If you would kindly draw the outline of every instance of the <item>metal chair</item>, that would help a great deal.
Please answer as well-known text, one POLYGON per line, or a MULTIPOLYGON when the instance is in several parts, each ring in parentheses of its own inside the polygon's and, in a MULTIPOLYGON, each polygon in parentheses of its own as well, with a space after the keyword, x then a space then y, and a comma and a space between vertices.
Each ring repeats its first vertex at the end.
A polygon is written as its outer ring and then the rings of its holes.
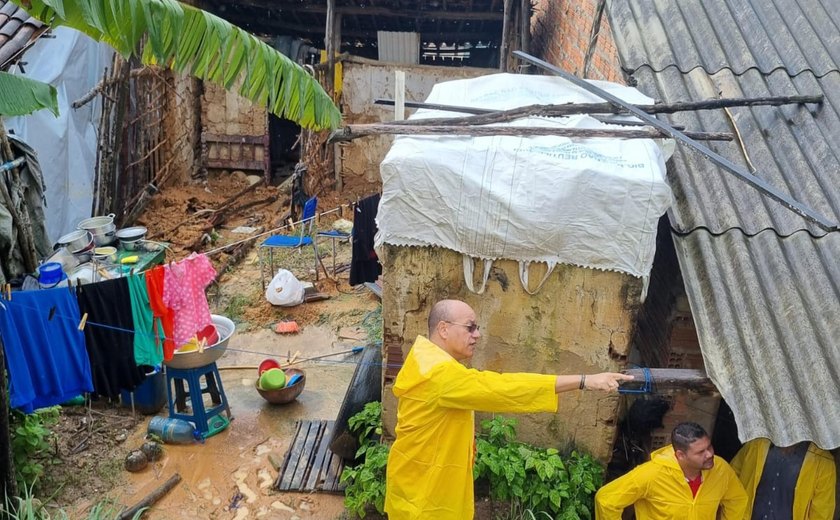
POLYGON ((303 213, 300 224, 300 231, 298 235, 272 235, 262 243, 259 247, 260 276, 263 289, 266 285, 264 275, 263 259, 264 251, 267 251, 268 257, 269 269, 272 276, 274 275, 273 256, 273 250, 276 248, 299 248, 312 245, 314 254, 315 278, 317 282, 318 278, 318 253, 317 249, 316 236, 314 232, 314 225, 317 207, 317 197, 312 197, 304 203, 303 213))
POLYGON ((352 229, 350 233, 346 233, 333 229, 316 233, 317 237, 322 238, 329 238, 332 242, 332 268, 333 276, 335 276, 336 268, 336 240, 349 240, 352 235, 352 229))

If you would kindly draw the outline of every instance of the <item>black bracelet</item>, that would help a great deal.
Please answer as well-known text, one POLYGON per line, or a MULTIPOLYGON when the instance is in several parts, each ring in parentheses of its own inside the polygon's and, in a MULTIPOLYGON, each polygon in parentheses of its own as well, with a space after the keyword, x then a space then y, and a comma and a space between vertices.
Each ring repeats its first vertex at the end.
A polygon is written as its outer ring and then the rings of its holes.
POLYGON ((585 388, 585 378, 586 378, 585 374, 581 374, 581 378, 580 382, 579 389, 582 390, 585 388))

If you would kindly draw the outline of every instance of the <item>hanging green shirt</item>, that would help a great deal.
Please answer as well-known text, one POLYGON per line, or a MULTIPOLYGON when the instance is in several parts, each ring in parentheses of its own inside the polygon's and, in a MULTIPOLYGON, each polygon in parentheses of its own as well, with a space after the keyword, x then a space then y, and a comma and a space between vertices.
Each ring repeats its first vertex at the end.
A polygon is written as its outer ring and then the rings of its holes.
POLYGON ((134 342, 134 356, 136 365, 160 366, 163 360, 163 352, 162 347, 165 337, 162 324, 159 319, 155 319, 151 308, 145 280, 145 272, 137 275, 131 275, 127 277, 131 300, 133 321, 135 329, 134 342))

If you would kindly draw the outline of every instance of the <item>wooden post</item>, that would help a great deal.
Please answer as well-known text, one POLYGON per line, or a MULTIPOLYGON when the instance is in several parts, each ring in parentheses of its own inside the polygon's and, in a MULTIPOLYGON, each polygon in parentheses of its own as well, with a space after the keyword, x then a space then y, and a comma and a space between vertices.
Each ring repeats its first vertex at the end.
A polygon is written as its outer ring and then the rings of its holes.
POLYGON ((328 94, 334 95, 335 59, 335 53, 333 33, 335 28, 335 0, 327 0, 326 24, 325 29, 325 46, 327 57, 326 85, 328 94))
POLYGON ((16 482, 13 456, 11 448, 10 427, 10 412, 7 395, 8 391, 8 382, 6 378, 4 351, 4 345, 0 339, 0 484, 3 486, 7 500, 17 496, 18 492, 16 482))
POLYGON ((504 8, 503 21, 502 38, 500 46, 499 66, 500 72, 507 72, 508 68, 508 55, 510 51, 511 36, 513 32, 513 0, 504 0, 504 8))
POLYGON ((524 52, 530 52, 529 48, 530 46, 530 34, 531 4, 531 0, 521 0, 520 9, 520 49, 524 52))
POLYGON ((394 120, 401 121, 405 119, 405 72, 401 70, 397 70, 395 73, 395 105, 394 120))

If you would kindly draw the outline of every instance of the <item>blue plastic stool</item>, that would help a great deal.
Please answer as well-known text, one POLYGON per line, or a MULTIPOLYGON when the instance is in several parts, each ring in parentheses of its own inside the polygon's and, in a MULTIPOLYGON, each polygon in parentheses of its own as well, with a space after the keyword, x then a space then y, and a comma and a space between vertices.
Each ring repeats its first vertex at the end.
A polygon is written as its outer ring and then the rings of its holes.
POLYGON ((233 418, 223 388, 217 366, 215 362, 198 368, 182 369, 166 367, 168 405, 169 409, 169 417, 181 419, 192 422, 205 438, 221 431, 220 427, 224 420, 223 416, 213 420, 224 411, 227 415, 227 424, 233 418), (210 394, 212 405, 209 409, 205 409, 203 394, 210 394), (191 414, 184 413, 188 397, 190 401, 191 414), (200 384, 202 376, 205 381, 205 385, 200 384))

